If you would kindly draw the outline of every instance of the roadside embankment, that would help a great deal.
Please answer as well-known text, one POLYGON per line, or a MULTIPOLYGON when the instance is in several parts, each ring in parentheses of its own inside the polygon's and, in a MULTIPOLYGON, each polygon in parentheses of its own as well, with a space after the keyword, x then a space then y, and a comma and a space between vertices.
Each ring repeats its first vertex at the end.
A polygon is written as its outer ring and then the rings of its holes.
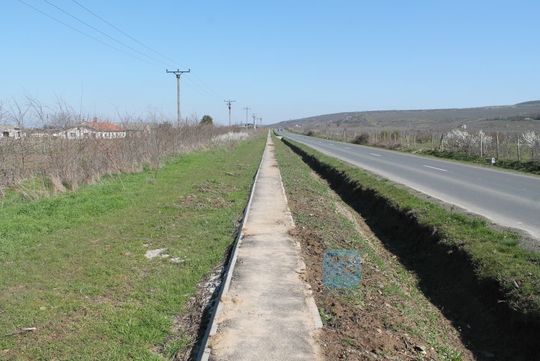
POLYGON ((327 156, 299 143, 284 139, 285 143, 329 183, 332 188, 350 205, 361 214, 374 232, 399 259, 401 263, 418 275, 420 288, 460 330, 462 338, 479 359, 504 359, 527 360, 534 359, 540 350, 536 338, 540 330, 540 255, 526 251, 517 246, 519 236, 513 233, 492 229, 481 219, 446 209, 439 204, 418 197, 407 190, 346 163, 327 156))
POLYGON ((282 142, 275 141, 275 150, 290 209, 296 226, 291 235, 300 243, 302 255, 306 265, 305 277, 311 286, 324 325, 320 332, 320 345, 325 360, 416 360, 469 361, 475 358, 463 343, 456 328, 419 289, 416 274, 405 268, 366 225, 364 220, 329 187, 327 182, 316 174, 301 158, 282 142), (327 272, 323 271, 326 255, 336 250, 358 254, 361 259, 361 281, 359 285, 343 288, 328 287, 327 272))

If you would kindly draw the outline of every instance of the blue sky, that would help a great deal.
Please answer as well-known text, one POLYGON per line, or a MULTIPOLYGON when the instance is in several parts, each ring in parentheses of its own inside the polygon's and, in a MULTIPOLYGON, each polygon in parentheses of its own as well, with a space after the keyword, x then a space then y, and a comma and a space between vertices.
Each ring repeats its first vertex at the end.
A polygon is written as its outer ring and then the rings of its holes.
MULTIPOLYGON (((71 0, 47 0, 53 3, 141 52, 158 58, 156 64, 138 60, 139 54, 129 55, 106 46, 49 19, 16 0, 2 0, 0 15, 0 100, 20 99, 28 95, 51 105, 60 97, 78 110, 82 101, 83 113, 114 117, 118 113, 142 114, 153 111, 175 117, 175 79, 164 71, 166 67, 191 67, 192 71, 182 83, 182 115, 209 114, 222 123, 227 120, 226 97, 237 100, 233 108, 234 119, 244 119, 243 107, 248 106, 268 123, 312 115, 345 111, 388 109, 454 107, 506 104, 540 98, 540 1, 429 0, 313 1, 294 0, 284 1, 174 1, 170 0, 136 1, 76 0, 118 27, 174 61, 168 61, 133 42, 82 9, 71 0)), ((42 0, 23 0, 28 3, 79 29, 119 48, 118 44, 60 12, 42 0)))

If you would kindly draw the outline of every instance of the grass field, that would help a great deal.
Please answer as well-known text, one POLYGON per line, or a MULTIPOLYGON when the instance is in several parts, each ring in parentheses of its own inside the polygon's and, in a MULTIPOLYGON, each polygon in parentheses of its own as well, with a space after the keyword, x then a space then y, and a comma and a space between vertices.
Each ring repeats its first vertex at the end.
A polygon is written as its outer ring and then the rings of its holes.
POLYGON ((0 209, 0 360, 168 360, 188 344, 190 335, 174 334, 172 324, 175 317, 185 312, 186 302, 195 294, 198 284, 222 261, 227 248, 233 240, 237 222, 247 201, 250 186, 264 147, 264 136, 234 145, 185 155, 171 159, 159 170, 107 178, 97 185, 84 187, 79 191, 33 201, 26 201, 13 194, 3 199, 0 209), (169 257, 145 258, 145 252, 164 247, 169 257), (27 327, 36 327, 35 331, 21 332, 27 327))
POLYGON ((407 360, 422 359, 453 360, 471 360, 471 355, 460 340, 458 332, 420 290, 416 275, 405 268, 384 246, 373 234, 358 215, 351 209, 334 193, 326 182, 317 176, 301 158, 280 141, 275 141, 277 157, 292 214, 297 226, 296 237, 301 241, 303 254, 306 260, 308 280, 312 286, 324 325, 322 340, 323 350, 328 360, 393 359, 407 360), (359 289, 349 292, 335 292, 322 286, 321 268, 324 251, 330 249, 353 249, 359 252, 363 260, 362 280, 359 289))

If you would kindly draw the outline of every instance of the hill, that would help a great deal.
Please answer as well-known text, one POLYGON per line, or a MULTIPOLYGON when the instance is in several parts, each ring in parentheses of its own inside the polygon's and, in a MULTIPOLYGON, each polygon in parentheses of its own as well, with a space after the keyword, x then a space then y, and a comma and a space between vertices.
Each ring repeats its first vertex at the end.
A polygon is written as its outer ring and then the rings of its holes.
POLYGON ((540 101, 530 101, 512 105, 469 108, 430 109, 412 110, 392 110, 347 112, 314 116, 281 122, 274 125, 280 127, 293 127, 307 129, 313 129, 321 127, 338 127, 372 129, 388 129, 447 130, 466 124, 471 129, 482 129, 490 131, 521 131, 533 129, 540 130, 540 101))

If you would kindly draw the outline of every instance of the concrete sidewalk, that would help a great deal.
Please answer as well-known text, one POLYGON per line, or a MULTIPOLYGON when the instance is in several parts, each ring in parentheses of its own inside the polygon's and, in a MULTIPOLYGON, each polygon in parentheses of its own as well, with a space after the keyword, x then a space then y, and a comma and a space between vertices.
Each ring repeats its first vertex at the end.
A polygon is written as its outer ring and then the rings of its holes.
POLYGON ((299 255, 299 245, 289 236, 289 232, 294 226, 288 207, 274 153, 274 146, 269 136, 255 187, 250 210, 243 230, 244 235, 237 248, 237 257, 229 290, 222 296, 220 310, 217 316, 217 332, 210 337, 208 344, 211 350, 210 360, 221 361, 257 361, 320 360, 316 338, 317 329, 322 326, 315 304, 307 285, 300 277, 305 267, 299 255))

